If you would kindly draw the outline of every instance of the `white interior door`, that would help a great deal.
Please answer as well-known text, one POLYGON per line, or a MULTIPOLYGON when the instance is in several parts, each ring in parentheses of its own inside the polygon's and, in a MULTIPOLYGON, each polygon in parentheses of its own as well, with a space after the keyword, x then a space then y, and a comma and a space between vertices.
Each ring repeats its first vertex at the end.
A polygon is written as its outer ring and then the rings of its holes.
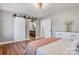
POLYGON ((46 38, 49 37, 51 37, 51 32, 52 34, 51 27, 51 19, 46 19, 41 21, 42 32, 42 36, 46 38))
POLYGON ((14 20, 14 41, 20 41, 25 40, 25 19, 20 17, 15 17, 14 20))

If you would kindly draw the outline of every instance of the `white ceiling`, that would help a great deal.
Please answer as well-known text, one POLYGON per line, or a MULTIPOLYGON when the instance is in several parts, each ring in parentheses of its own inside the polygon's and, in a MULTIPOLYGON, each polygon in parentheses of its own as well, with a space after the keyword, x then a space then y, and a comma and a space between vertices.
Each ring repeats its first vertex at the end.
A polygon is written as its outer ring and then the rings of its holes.
POLYGON ((67 3, 51 3, 45 4, 47 5, 43 8, 42 9, 36 8, 35 4, 31 3, 0 3, 0 10, 2 10, 16 13, 23 13, 31 16, 35 16, 41 18, 39 17, 44 17, 44 16, 56 13, 62 11, 74 8, 79 8, 79 4, 77 3, 69 3, 71 4, 67 3))

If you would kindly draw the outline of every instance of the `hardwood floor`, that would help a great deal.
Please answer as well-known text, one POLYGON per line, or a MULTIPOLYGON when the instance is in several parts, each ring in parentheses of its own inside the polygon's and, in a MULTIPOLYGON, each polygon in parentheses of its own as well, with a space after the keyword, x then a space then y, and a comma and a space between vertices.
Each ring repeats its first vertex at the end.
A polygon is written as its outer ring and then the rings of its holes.
POLYGON ((31 41, 28 40, 26 41, 18 42, 9 44, 1 45, 0 46, 0 55, 23 55, 24 50, 29 42, 31 41))

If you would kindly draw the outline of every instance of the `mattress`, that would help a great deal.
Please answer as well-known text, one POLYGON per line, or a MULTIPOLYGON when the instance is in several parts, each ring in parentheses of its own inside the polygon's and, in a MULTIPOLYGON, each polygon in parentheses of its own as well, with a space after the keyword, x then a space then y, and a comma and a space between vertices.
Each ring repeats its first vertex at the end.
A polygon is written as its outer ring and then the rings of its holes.
POLYGON ((55 42, 50 43, 46 45, 39 47, 36 52, 37 55, 71 55, 78 54, 73 50, 71 48, 73 44, 71 43, 74 41, 68 40, 60 39, 62 40, 59 40, 55 42))

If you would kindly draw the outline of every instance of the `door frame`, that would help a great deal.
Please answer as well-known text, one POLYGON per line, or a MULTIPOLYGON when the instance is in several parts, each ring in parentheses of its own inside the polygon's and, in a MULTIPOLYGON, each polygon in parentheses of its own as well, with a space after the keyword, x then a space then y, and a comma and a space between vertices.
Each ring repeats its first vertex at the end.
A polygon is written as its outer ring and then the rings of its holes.
POLYGON ((40 25, 41 31, 41 38, 43 36, 42 25, 42 20, 46 20, 50 19, 51 25, 51 30, 50 28, 51 34, 50 36, 52 37, 53 36, 52 31, 52 19, 50 18, 46 18, 48 19, 42 19, 41 22, 41 27, 40 25))

